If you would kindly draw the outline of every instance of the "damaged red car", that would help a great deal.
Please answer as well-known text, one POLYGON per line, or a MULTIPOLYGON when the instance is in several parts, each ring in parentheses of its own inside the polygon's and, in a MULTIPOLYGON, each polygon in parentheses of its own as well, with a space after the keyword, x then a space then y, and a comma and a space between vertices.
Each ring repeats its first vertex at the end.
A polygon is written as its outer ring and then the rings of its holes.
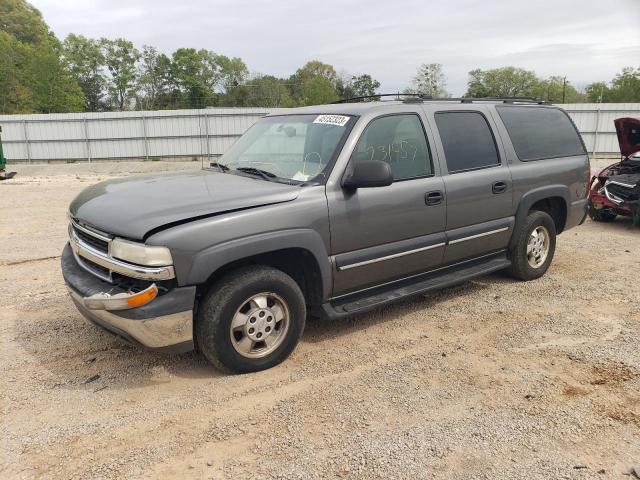
POLYGON ((634 225, 640 226, 640 118, 629 118, 617 118, 614 122, 623 159, 620 161, 605 168, 592 178, 590 186, 588 214, 592 220, 602 222, 611 222, 619 215, 632 217, 634 225))

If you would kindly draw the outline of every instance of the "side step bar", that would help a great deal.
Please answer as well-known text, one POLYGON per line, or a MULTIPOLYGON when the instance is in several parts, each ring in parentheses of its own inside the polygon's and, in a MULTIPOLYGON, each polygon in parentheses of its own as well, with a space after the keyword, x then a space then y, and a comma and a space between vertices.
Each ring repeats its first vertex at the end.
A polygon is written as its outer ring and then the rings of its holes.
POLYGON ((336 319, 365 312, 412 296, 462 283, 473 278, 500 270, 509 267, 511 263, 506 256, 506 252, 499 252, 492 255, 442 268, 411 278, 397 281, 391 284, 373 288, 363 292, 359 292, 331 300, 320 307, 320 314, 331 319, 336 319))

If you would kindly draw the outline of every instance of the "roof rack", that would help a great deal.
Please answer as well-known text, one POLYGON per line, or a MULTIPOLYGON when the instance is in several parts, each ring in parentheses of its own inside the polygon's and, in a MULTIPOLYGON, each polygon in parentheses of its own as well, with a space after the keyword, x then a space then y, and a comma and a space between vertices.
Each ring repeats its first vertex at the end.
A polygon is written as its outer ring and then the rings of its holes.
POLYGON ((346 98, 331 103, 338 104, 369 99, 378 99, 381 97, 396 97, 399 102, 402 97, 409 97, 402 100, 405 103, 422 103, 425 101, 445 101, 465 103, 484 102, 499 102, 507 104, 517 103, 545 105, 549 105, 551 103, 541 99, 530 97, 481 97, 477 98, 471 97, 434 97, 425 94, 405 93, 396 93, 392 94, 383 94, 362 96, 346 98))

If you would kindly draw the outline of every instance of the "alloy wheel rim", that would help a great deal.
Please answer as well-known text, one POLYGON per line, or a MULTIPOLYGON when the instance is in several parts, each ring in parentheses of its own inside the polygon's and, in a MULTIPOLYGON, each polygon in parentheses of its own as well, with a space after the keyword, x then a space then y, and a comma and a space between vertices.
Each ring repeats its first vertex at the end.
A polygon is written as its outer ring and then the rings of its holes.
POLYGON ((289 311, 285 301, 277 294, 270 292, 263 292, 247 298, 236 311, 232 319, 229 332, 232 345, 237 353, 247 358, 261 358, 268 355, 277 349, 283 342, 289 329, 290 319, 289 311))
POLYGON ((548 256, 550 244, 550 236, 548 231, 544 226, 540 225, 532 230, 528 239, 526 252, 528 264, 534 268, 538 268, 544 264, 548 256))

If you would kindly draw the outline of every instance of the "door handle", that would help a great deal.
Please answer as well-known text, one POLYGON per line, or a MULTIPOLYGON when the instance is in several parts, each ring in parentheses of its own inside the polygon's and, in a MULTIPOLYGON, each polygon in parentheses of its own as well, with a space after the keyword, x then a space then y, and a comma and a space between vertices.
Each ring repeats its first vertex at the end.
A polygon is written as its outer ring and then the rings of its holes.
POLYGON ((507 186, 506 182, 502 181, 497 181, 499 182, 495 182, 492 186, 492 191, 494 194, 498 194, 503 193, 507 190, 507 186))
POLYGON ((440 191, 433 191, 431 192, 427 192, 425 195, 425 202, 427 206, 431 206, 440 204, 443 200, 444 196, 442 192, 440 191))

